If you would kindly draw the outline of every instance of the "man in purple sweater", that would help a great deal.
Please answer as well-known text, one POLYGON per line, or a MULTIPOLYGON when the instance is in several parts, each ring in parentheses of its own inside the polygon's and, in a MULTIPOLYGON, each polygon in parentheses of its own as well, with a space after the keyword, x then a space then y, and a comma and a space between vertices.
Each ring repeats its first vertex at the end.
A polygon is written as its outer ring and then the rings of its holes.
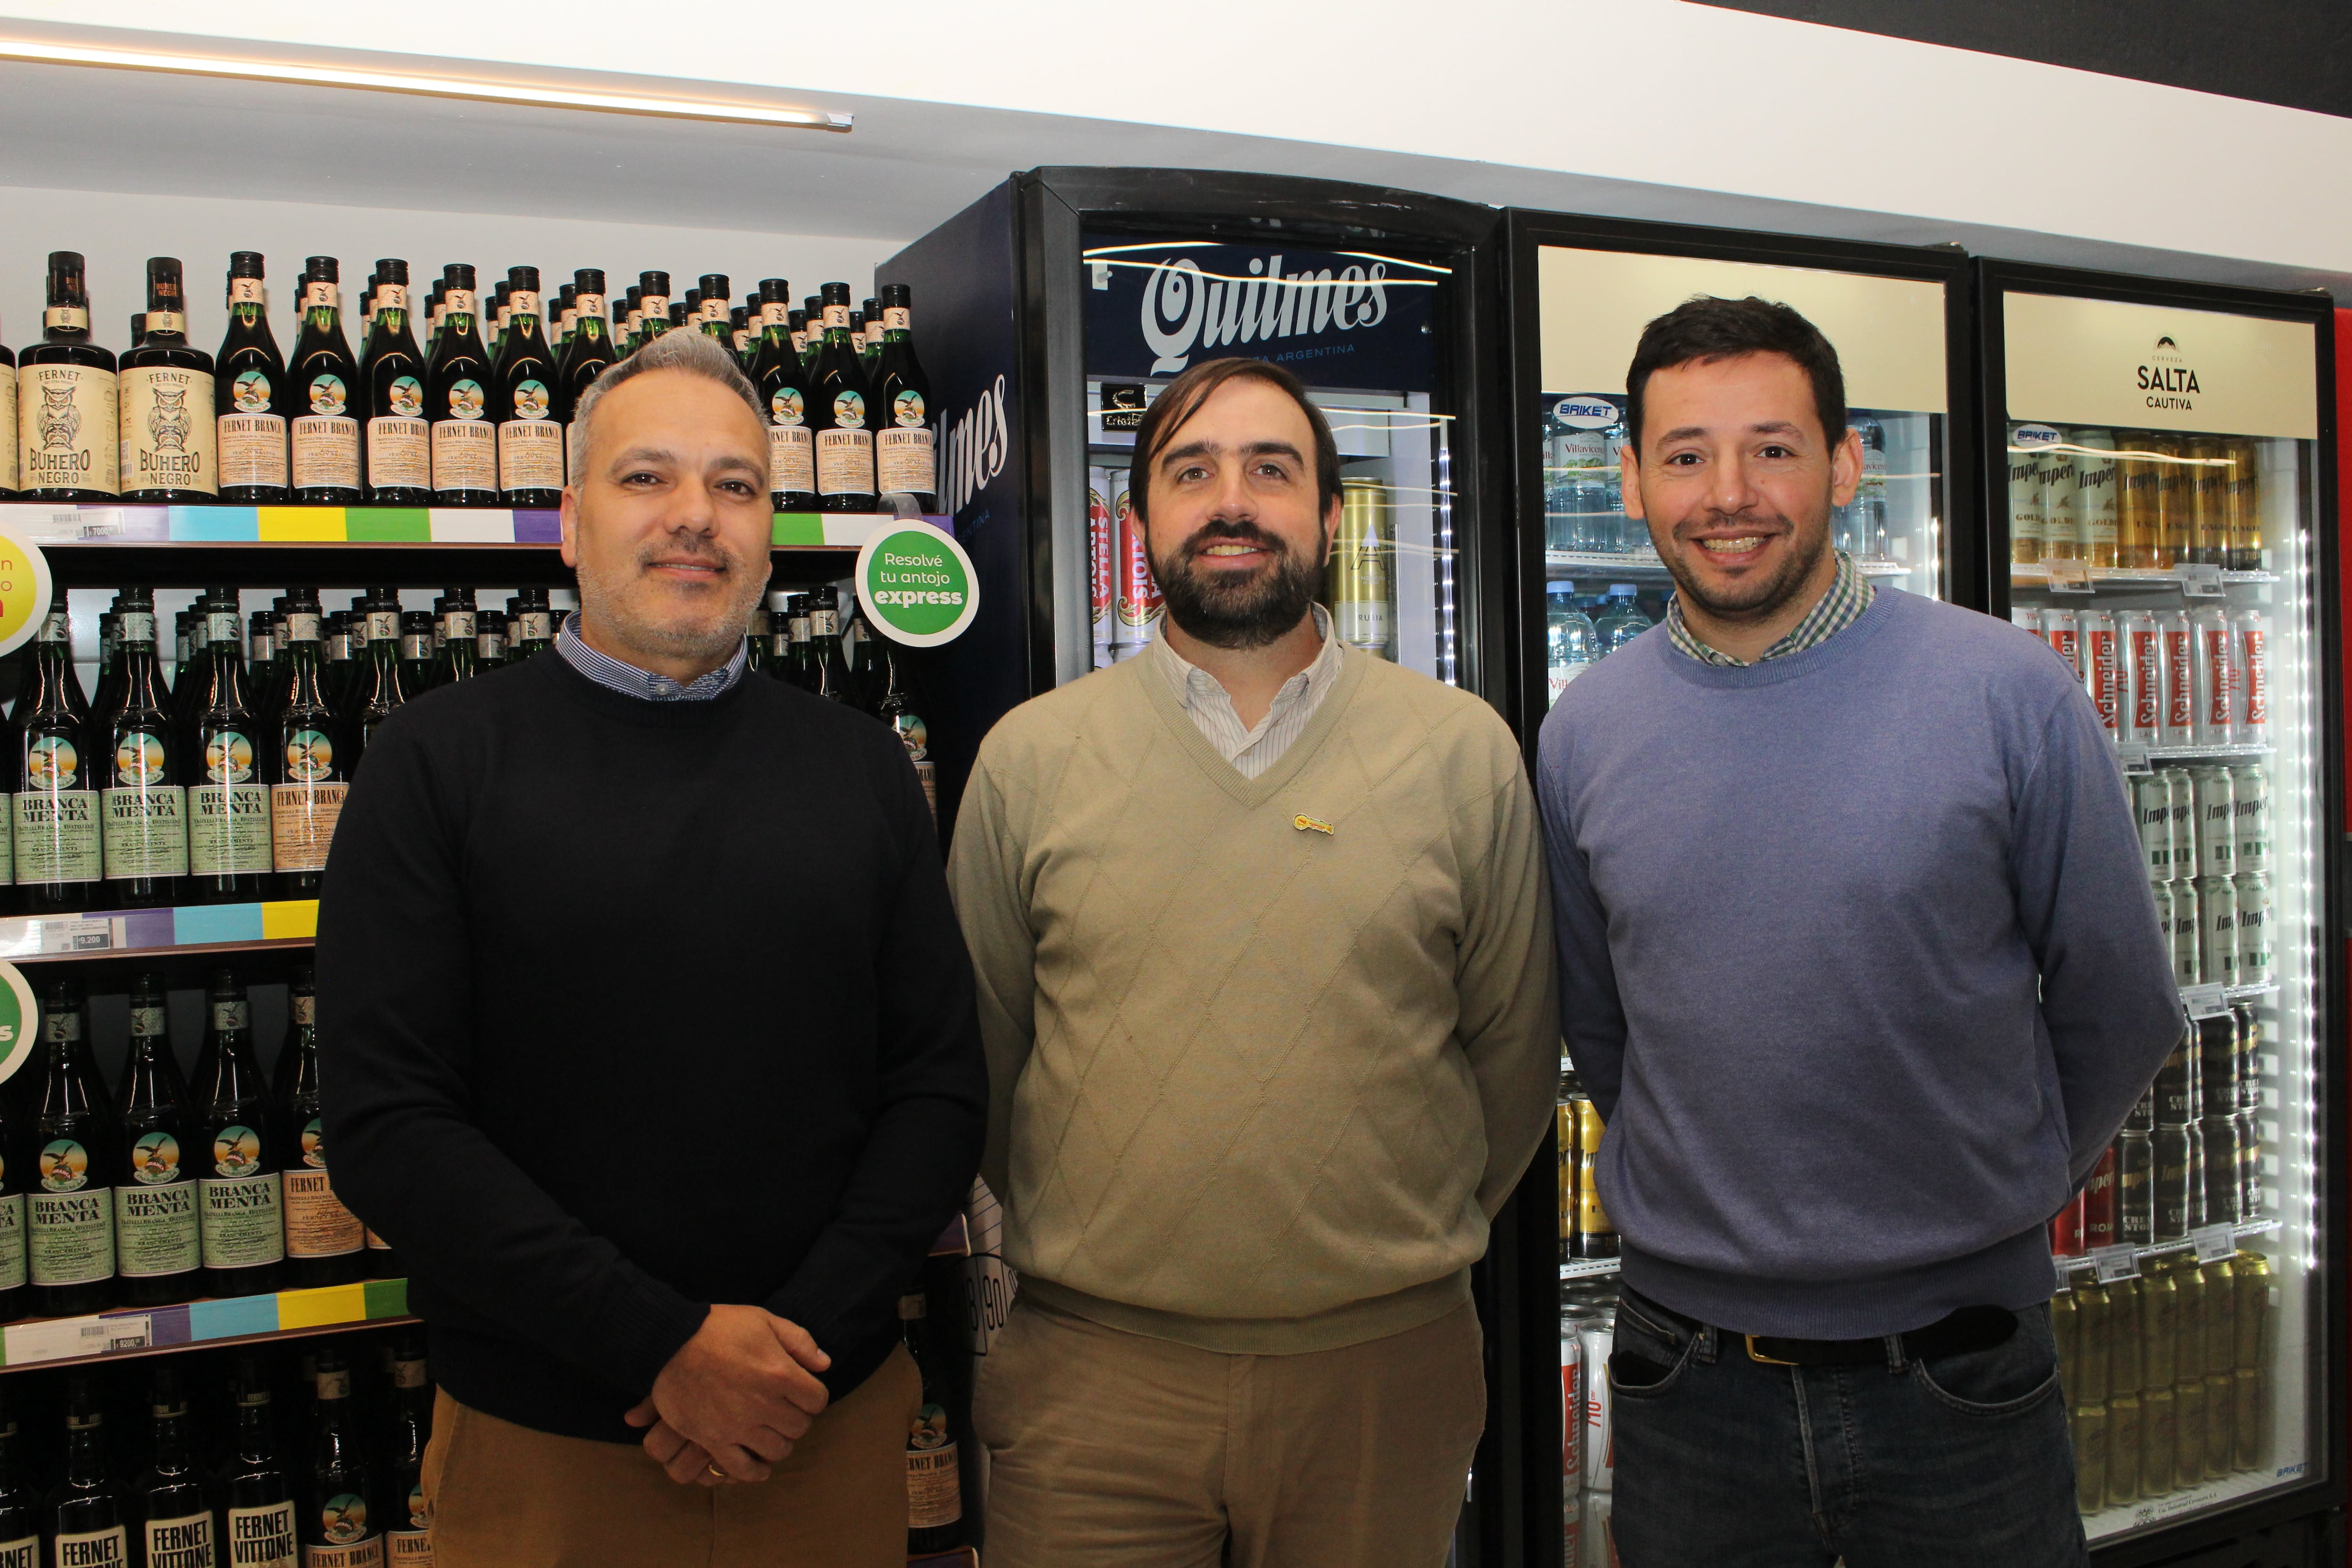
POLYGON ((1679 589, 1666 619, 1570 687, 1542 728, 1538 780, 1554 889, 1567 1047, 1609 1126, 1599 1157, 1599 1193, 1623 1237, 1622 1293, 1608 1373, 1616 1404, 1615 1538, 1627 1568, 1735 1563, 1775 1568, 2048 1568, 2086 1561, 2047 1301, 2053 1289, 2045 1226, 2084 1179, 2181 1030, 2177 994, 2117 769, 2086 694, 2037 638, 1991 618, 1869 584, 1827 541, 1832 507, 1851 500, 1862 466, 1834 350, 1797 311, 1761 300, 1697 298, 1648 324, 1631 365, 1623 489, 1679 589))

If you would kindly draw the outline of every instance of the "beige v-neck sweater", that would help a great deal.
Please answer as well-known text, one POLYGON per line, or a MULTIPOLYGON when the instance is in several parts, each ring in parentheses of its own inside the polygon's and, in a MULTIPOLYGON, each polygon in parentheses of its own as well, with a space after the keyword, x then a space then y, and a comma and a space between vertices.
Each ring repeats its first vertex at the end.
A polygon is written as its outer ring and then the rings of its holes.
POLYGON ((1037 1299, 1108 1325, 1214 1350, 1276 1354, 1339 1347, 1419 1327, 1463 1301, 1489 1224, 1538 1145, 1555 1101, 1559 1031, 1549 900, 1534 802, 1514 736, 1483 700, 1351 650, 1338 682, 1288 752, 1255 781, 1219 757, 1146 659, 1125 663, 1023 704, 986 736, 956 825, 949 878, 975 965, 992 1092, 985 1174, 1006 1205, 1005 1254, 1037 1299))

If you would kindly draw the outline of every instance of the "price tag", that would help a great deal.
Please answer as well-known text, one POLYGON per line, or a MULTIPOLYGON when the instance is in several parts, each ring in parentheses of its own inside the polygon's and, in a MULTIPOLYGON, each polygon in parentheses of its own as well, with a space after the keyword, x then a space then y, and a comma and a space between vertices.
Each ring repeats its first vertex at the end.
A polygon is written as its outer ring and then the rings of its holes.
POLYGON ((2208 563, 2180 563, 2175 568, 2184 597, 2222 597, 2224 593, 2220 567, 2208 563))
POLYGON ((2189 1232, 2197 1261, 2201 1264, 2216 1262, 2232 1258, 2236 1250, 2236 1239, 2231 1226, 2225 1222, 2200 1227, 2189 1232))
POLYGON ((2117 742, 2116 749, 2116 758, 2126 776, 2153 774, 2153 769, 2149 749, 2145 742, 2117 742))
POLYGON ((2230 1010, 2224 987, 2217 984, 2205 984, 2180 988, 2182 1003, 2190 1018, 2199 1020, 2227 1016, 2230 1010))
POLYGON ((2128 1244, 2118 1244, 2093 1249, 2089 1253, 2095 1278, 2098 1283, 2106 1284, 2136 1277, 2140 1273, 2135 1249, 2128 1244))
POLYGON ((40 951, 44 953, 63 953, 106 950, 114 946, 111 921, 105 917, 44 920, 40 921, 40 951))
POLYGON ((2072 1258, 2053 1255, 2052 1258, 2055 1287, 2058 1291, 2071 1291, 2073 1266, 2081 1260, 2072 1258))
POLYGON ((148 1349, 152 1344, 152 1316, 144 1312, 104 1316, 100 1321, 103 1328, 104 1349, 107 1353, 148 1349))
POLYGON ((2089 594, 2094 592, 2088 563, 2081 560, 2064 560, 2046 559, 2042 563, 2050 593, 2089 594))

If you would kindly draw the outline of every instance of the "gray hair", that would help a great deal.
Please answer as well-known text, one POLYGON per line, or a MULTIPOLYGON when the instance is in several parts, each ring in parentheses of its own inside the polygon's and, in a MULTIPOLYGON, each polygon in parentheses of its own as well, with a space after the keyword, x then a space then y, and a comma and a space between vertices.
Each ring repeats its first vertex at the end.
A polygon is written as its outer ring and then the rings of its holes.
MULTIPOLYGON (((655 371, 677 370, 723 386, 742 399, 764 429, 769 422, 757 392, 742 371, 731 349, 693 325, 672 328, 602 373, 581 396, 572 415, 575 434, 568 479, 572 484, 582 483, 591 446, 593 416, 604 397, 635 377, 655 371)), ((761 456, 764 463, 767 454, 763 441, 761 456)))

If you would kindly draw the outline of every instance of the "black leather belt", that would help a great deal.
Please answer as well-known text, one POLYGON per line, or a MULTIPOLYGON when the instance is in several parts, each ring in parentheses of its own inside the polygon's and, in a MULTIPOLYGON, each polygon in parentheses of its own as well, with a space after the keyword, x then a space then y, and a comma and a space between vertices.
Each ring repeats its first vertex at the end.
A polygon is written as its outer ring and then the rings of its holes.
MULTIPOLYGON (((2012 1310, 1990 1305, 1973 1305, 1956 1310, 1942 1320, 1899 1336, 1906 1360, 1927 1360, 1993 1348, 2008 1341, 2017 1330, 2017 1316, 2012 1310)), ((1848 1340, 1816 1340, 1762 1335, 1745 1335, 1747 1350, 1751 1361, 1771 1365, 1825 1366, 1885 1363, 1886 1354, 1885 1337, 1848 1340)))

